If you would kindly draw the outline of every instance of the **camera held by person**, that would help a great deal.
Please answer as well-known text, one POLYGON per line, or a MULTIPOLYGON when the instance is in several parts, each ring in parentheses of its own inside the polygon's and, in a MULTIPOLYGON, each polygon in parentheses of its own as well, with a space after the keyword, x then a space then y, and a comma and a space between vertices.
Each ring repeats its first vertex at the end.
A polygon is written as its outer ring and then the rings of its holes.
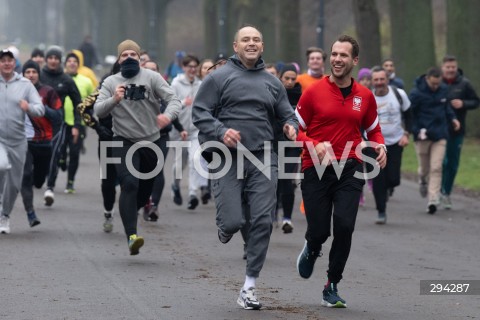
POLYGON ((146 99, 145 98, 146 89, 144 85, 128 84, 125 88, 124 98, 130 100, 134 100, 134 101, 146 99))

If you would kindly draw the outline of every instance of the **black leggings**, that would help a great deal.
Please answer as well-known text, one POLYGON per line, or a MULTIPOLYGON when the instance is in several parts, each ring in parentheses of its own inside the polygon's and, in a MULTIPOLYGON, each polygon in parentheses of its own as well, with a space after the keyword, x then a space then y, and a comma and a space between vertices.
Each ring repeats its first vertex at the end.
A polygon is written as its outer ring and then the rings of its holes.
POLYGON ((379 173, 373 180, 373 191, 375 199, 377 211, 385 214, 386 210, 387 195, 388 189, 393 188, 400 185, 401 173, 401 164, 403 149, 403 147, 399 146, 398 143, 393 145, 387 146, 387 163, 384 169, 381 169, 379 173))
POLYGON ((80 132, 76 143, 74 143, 72 133, 71 133, 73 126, 69 126, 67 125, 65 133, 65 139, 64 143, 61 148, 61 158, 66 162, 68 157, 68 181, 74 181, 79 165, 80 152, 83 145, 84 134, 81 132, 86 130, 80 128, 80 132))
MULTIPOLYGON (((132 172, 127 168, 126 157, 128 151, 135 143, 120 137, 114 137, 113 141, 122 141, 124 146, 112 148, 112 154, 114 158, 120 158, 120 163, 114 165, 116 169, 121 188, 119 200, 119 209, 127 238, 131 235, 137 233, 137 216, 138 209, 144 206, 150 197, 152 190, 155 177, 144 179, 140 179, 134 176, 132 172)), ((136 170, 141 173, 150 173, 156 168, 158 159, 155 151, 147 147, 143 147, 135 151, 130 160, 136 170)), ((160 143, 159 139, 152 143, 159 147, 160 143)))
MULTIPOLYGON (((295 180, 282 178, 280 175, 281 166, 284 166, 285 173, 290 174, 298 172, 298 163, 282 163, 280 158, 279 160, 279 174, 277 190, 277 209, 281 205, 283 209, 283 219, 291 219, 294 205, 295 195, 295 180)), ((301 150, 300 148, 285 148, 285 157, 291 158, 299 157, 301 150)))
MULTIPOLYGON (((164 167, 162 169, 156 177, 154 183, 151 196, 152 198, 153 205, 157 207, 161 199, 165 183, 164 171, 164 167)), ((162 134, 159 141, 159 146, 162 152, 164 159, 166 159, 168 153, 167 142, 169 141, 169 137, 168 134, 162 134)))
POLYGON ((28 141, 28 149, 23 174, 21 192, 25 209, 27 213, 33 211, 34 211, 33 201, 34 197, 33 186, 37 188, 41 188, 46 180, 49 168, 50 161, 52 154, 52 147, 51 142, 36 142, 28 141))
MULTIPOLYGON (((113 210, 115 202, 116 196, 116 186, 118 182, 115 165, 109 162, 106 166, 106 172, 102 172, 101 186, 101 190, 103 199, 104 210, 110 212, 113 210)), ((108 158, 112 158, 112 148, 106 148, 106 154, 108 158)), ((100 146, 101 140, 99 140, 98 151, 98 155, 100 159, 100 146)))

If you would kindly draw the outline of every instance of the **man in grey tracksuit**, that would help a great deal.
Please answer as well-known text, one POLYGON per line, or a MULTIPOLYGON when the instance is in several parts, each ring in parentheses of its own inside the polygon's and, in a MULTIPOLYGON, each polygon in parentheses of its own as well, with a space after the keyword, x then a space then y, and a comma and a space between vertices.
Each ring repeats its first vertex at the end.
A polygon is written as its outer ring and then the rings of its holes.
POLYGON ((27 142, 25 130, 25 122, 26 114, 32 117, 43 116, 45 110, 38 92, 30 81, 14 71, 15 67, 15 59, 12 52, 7 49, 0 52, 0 163, 0 233, 10 234, 10 229, 9 216, 12 210, 22 182, 23 170, 27 152, 27 142))
MULTIPOLYGON (((238 30, 235 36, 233 47, 236 54, 229 59, 226 65, 210 74, 203 80, 194 102, 192 114, 193 123, 199 130, 199 138, 200 144, 207 142, 223 143, 231 154, 233 162, 224 175, 212 175, 212 190, 215 197, 219 240, 226 244, 236 232, 249 224, 246 241, 247 251, 246 281, 236 302, 246 309, 260 309, 261 305, 255 295, 255 282, 264 264, 272 230, 272 215, 276 206, 277 166, 277 155, 266 148, 264 142, 274 141, 276 127, 281 127, 288 139, 295 140, 298 129, 298 124, 288 100, 285 89, 279 80, 264 70, 264 63, 261 57, 263 50, 262 34, 255 27, 245 27, 238 30), (251 159, 238 155, 252 153, 261 163, 272 162, 263 169, 258 168, 251 159), (243 162, 242 171, 237 173, 238 163, 243 162), (238 179, 237 174, 242 178, 238 179)), ((221 155, 222 163, 225 164, 225 156, 221 155)))

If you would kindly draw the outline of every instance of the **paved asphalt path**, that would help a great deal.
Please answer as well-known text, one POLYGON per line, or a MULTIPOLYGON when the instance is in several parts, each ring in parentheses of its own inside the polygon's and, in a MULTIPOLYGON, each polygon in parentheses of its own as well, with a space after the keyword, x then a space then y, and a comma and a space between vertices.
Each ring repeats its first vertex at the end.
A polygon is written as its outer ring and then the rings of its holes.
MULTIPOLYGON (((348 309, 329 309, 321 306, 321 292, 325 279, 328 254, 318 260, 314 274, 310 280, 301 279, 296 270, 296 258, 302 248, 306 222, 297 209, 293 219, 294 233, 286 235, 279 229, 274 229, 266 262, 257 284, 257 295, 265 307, 260 311, 245 311, 236 304, 238 292, 244 280, 245 263, 242 258, 243 246, 240 234, 235 235, 230 243, 223 245, 217 239, 214 204, 201 205, 193 212, 172 203, 170 191, 170 169, 167 175, 167 186, 160 205, 160 220, 155 223, 139 220, 139 234, 145 237, 145 245, 138 256, 130 256, 117 208, 114 231, 109 235, 102 231, 103 211, 101 198, 95 133, 90 131, 86 144, 88 153, 82 157, 73 195, 64 194, 65 173, 59 174, 55 203, 51 208, 43 205, 43 190, 37 190, 35 202, 41 225, 29 228, 20 197, 11 218, 12 234, 0 236, 0 319, 296 319, 480 319, 480 295, 420 295, 420 280, 480 280, 480 200, 454 196, 454 210, 428 215, 425 211, 426 201, 419 196, 415 183, 404 180, 388 204, 388 225, 380 226, 374 224, 376 214, 371 193, 367 192, 367 203, 359 212, 350 257, 339 290, 348 303, 348 309)), ((328 241, 323 251, 328 253, 330 245, 328 241)), ((183 196, 187 189, 183 182, 183 196)))

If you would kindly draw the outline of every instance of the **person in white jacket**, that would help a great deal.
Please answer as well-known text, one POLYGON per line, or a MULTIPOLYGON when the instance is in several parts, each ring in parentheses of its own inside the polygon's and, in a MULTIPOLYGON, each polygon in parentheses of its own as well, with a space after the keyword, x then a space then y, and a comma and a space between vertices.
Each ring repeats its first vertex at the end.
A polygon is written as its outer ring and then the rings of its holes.
POLYGON ((32 83, 21 75, 15 72, 15 60, 14 55, 9 49, 5 49, 0 52, 0 168, 0 233, 6 234, 10 233, 10 224, 9 217, 21 186, 24 165, 27 152, 27 134, 25 130, 25 119, 27 114, 32 117, 43 116, 45 112, 40 96, 32 83))
MULTIPOLYGON (((184 73, 177 75, 173 80, 171 86, 177 96, 181 100, 183 107, 179 115, 179 120, 187 134, 186 139, 182 134, 175 130, 170 131, 170 137, 172 142, 183 140, 189 141, 188 148, 175 148, 175 160, 172 168, 174 180, 172 184, 173 202, 180 206, 183 203, 180 191, 180 182, 182 175, 183 168, 185 167, 188 156, 189 176, 189 199, 187 208, 193 210, 198 206, 199 202, 197 195, 198 191, 202 191, 200 197, 204 205, 211 198, 208 186, 208 179, 197 171, 193 163, 194 154, 199 147, 198 136, 198 129, 193 125, 192 118, 192 108, 193 102, 202 81, 197 77, 199 60, 196 56, 188 55, 182 61, 182 66, 184 73)), ((202 157, 200 163, 204 171, 207 172, 207 166, 202 157)))

